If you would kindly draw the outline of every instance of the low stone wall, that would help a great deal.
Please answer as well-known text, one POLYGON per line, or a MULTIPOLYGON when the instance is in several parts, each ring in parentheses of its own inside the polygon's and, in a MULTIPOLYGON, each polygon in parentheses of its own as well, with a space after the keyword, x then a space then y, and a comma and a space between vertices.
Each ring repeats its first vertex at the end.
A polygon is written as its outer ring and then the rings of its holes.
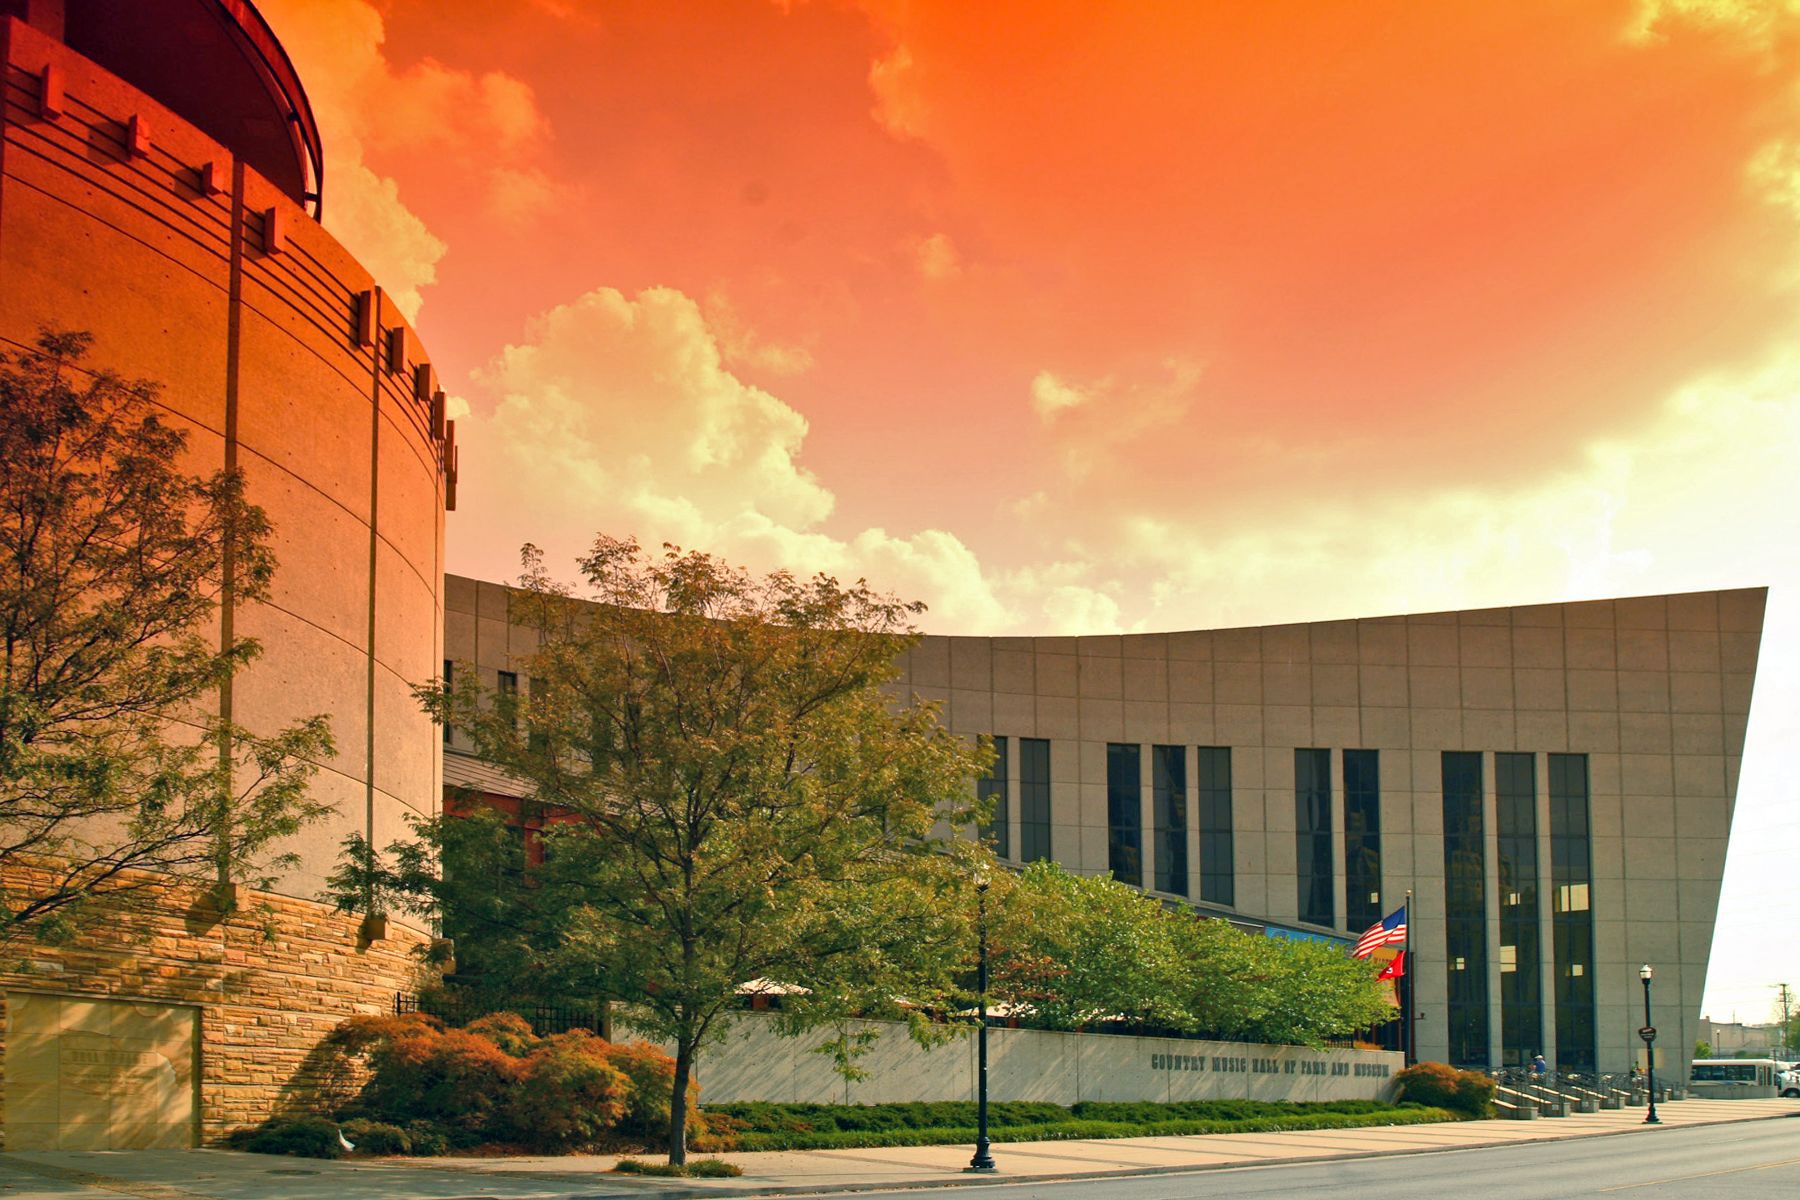
POLYGON ((307 1107, 320 1080, 319 1043, 339 1021, 353 1014, 391 1011, 395 991, 416 991, 425 973, 416 951, 426 936, 390 921, 385 937, 372 943, 361 939, 359 917, 339 915, 321 904, 284 896, 243 891, 236 913, 222 920, 202 896, 159 886, 154 903, 114 915, 97 926, 103 935, 52 948, 15 942, 0 959, 0 1127, 7 1149, 43 1148, 47 1138, 99 1148, 143 1143, 125 1124, 132 1106, 127 1095, 145 1064, 166 1057, 139 1032, 110 1028, 94 1014, 104 1009, 126 1013, 146 1030, 177 1029, 194 1044, 192 1064, 156 1062, 157 1071, 198 1082, 198 1102, 184 1144, 213 1142, 233 1128, 260 1122, 274 1111, 307 1107), (3 1039, 24 1028, 33 1044, 10 1049, 3 1039), (112 1091, 111 1129, 104 1108, 94 1108, 97 1094, 112 1091))
MULTIPOLYGON (((989 1030, 990 1098, 1071 1104, 1085 1100, 1166 1102, 1234 1098, 1305 1101, 1382 1098, 1390 1094, 1392 1078, 1403 1067, 1403 1055, 1391 1052, 1259 1045, 1174 1039, 993 1028, 989 1030)), ((837 1074, 829 1057, 814 1051, 824 1035, 782 1038, 768 1013, 749 1013, 733 1024, 720 1044, 702 1054, 695 1068, 703 1102, 749 1101, 871 1103, 976 1099, 978 1065, 975 1031, 928 1051, 910 1040, 903 1024, 852 1021, 853 1030, 879 1033, 878 1039, 858 1064, 868 1077, 849 1082, 837 1074)))

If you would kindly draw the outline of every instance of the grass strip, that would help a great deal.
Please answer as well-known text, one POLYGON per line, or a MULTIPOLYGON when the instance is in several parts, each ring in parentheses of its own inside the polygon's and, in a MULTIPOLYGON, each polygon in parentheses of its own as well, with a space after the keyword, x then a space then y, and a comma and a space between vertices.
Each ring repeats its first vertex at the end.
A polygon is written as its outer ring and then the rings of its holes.
MULTIPOLYGON (((991 1142, 1015 1142, 1269 1132, 1426 1124, 1460 1120, 1459 1116, 1442 1109, 1409 1106, 1355 1113, 1317 1112, 1233 1120, 1178 1119, 1135 1122, 1074 1120, 989 1128, 991 1142)), ((972 1125, 931 1128, 899 1128, 879 1130, 740 1132, 733 1137, 736 1151, 758 1151, 889 1147, 973 1143, 978 1133, 972 1125)))

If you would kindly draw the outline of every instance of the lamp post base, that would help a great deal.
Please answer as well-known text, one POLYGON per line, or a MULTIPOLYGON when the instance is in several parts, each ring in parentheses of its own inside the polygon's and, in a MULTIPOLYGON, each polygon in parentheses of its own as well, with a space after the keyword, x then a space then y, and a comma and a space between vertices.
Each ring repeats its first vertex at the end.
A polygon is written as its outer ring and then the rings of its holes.
POLYGON ((965 1173, 979 1173, 992 1172, 996 1170, 996 1164, 990 1152, 990 1146, 987 1138, 983 1137, 977 1141, 974 1155, 969 1165, 964 1168, 965 1173))

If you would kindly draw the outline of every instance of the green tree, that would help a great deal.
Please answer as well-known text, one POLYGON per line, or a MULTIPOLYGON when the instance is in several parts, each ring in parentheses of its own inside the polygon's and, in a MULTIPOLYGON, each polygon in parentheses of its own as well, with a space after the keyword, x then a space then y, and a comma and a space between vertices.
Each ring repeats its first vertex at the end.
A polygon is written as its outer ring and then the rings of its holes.
POLYGON ((1709 1041, 1702 1039, 1697 1039, 1695 1044, 1694 1055, 1695 1059, 1707 1059, 1713 1057, 1713 1048, 1709 1041))
POLYGON ((946 732, 930 705, 896 703, 884 690, 921 607, 822 576, 802 581, 780 571, 760 579, 701 552, 645 555, 634 542, 601 537, 581 563, 588 602, 553 581, 529 546, 513 616, 537 633, 537 649, 518 663, 533 682, 528 697, 490 694, 467 672, 449 690, 437 682, 417 692, 429 711, 468 734, 478 754, 522 782, 559 816, 542 834, 549 861, 532 873, 566 902, 551 951, 562 963, 579 962, 613 996, 632 1004, 632 1022, 676 1046, 669 1156, 685 1162, 687 1090, 697 1051, 729 1022, 741 983, 762 978, 804 988, 787 1015, 796 1026, 893 1009, 901 999, 933 1004, 950 992, 967 953, 967 922, 957 920, 970 871, 986 850, 947 834, 977 819, 972 780, 986 765, 987 752, 946 732))
POLYGON ((992 991, 1006 1004, 1031 1010, 1034 1025, 1068 1030, 1102 1020, 1126 1020, 1142 1024, 1181 1027, 1189 1022, 1183 993, 1188 975, 1177 939, 1177 918, 1160 903, 1107 876, 1077 876, 1054 862, 1031 863, 1017 879, 1001 881, 993 937, 994 966, 992 991))
POLYGON ((224 471, 197 478, 182 471, 187 434, 162 422, 155 404, 156 386, 84 366, 88 335, 45 332, 35 349, 0 364, 0 776, 0 945, 26 935, 48 942, 72 934, 85 914, 128 907, 167 881, 265 883, 291 860, 272 852, 277 842, 330 810, 308 799, 306 784, 333 746, 324 718, 307 719, 273 736, 257 737, 217 717, 217 695, 260 649, 248 638, 221 645, 215 620, 228 575, 239 601, 264 598, 275 566, 264 513, 244 499, 241 477, 224 471))
POLYGON ((1354 1033, 1391 1018, 1392 1009, 1371 965, 1330 944, 1259 937, 1147 896, 1108 877, 1076 877, 1053 863, 1034 863, 1004 889, 995 926, 994 996, 1030 1017, 1033 1024, 1066 1029, 1113 1019, 1265 1043, 1321 1045, 1328 1038, 1354 1033))

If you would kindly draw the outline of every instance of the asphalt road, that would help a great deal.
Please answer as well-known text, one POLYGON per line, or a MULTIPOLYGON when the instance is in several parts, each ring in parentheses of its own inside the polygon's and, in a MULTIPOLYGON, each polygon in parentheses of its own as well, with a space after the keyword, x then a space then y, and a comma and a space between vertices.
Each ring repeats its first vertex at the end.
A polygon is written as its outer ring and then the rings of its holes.
MULTIPOLYGON (((1340 1200, 1564 1200, 1570 1198, 1601 1200, 1796 1200, 1800 1197, 1800 1119, 1698 1127, 1653 1129, 1627 1134, 1493 1148, 1311 1164, 1240 1168, 1178 1175, 954 1189, 954 1200, 1201 1200, 1208 1197, 1269 1198, 1317 1195, 1340 1200)), ((861 1193, 859 1200, 888 1195, 918 1200, 921 1192, 861 1193)))

